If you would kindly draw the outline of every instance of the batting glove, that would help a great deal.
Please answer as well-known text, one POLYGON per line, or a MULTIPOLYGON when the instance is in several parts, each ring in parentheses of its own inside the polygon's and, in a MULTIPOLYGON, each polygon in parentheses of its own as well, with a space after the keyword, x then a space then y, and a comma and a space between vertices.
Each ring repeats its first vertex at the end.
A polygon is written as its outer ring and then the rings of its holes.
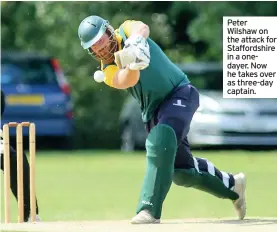
POLYGON ((115 62, 120 69, 128 66, 130 70, 142 70, 148 67, 150 62, 150 51, 149 46, 147 41, 144 37, 140 36, 133 36, 126 40, 125 46, 124 46, 123 50, 119 51, 115 53, 115 62))
POLYGON ((150 50, 149 45, 147 41, 143 36, 137 35, 133 35, 126 40, 125 43, 124 49, 125 49, 133 53, 133 55, 134 53, 136 58, 134 62, 130 63, 129 68, 135 70, 142 70, 148 67, 150 62, 150 50))
POLYGON ((134 62, 135 62, 136 58, 134 51, 128 49, 122 48, 124 49, 117 52, 116 51, 114 55, 115 59, 115 62, 117 65, 119 69, 121 69, 125 68, 130 64, 134 62))
POLYGON ((125 47, 132 46, 137 46, 141 45, 149 48, 147 40, 142 36, 140 35, 131 35, 125 42, 125 47))

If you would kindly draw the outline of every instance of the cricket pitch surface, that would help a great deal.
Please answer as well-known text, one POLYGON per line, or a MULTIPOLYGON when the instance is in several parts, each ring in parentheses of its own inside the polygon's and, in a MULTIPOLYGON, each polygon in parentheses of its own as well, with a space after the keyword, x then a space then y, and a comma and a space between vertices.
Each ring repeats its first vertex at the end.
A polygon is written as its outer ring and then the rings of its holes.
POLYGON ((16 223, 6 224, 0 224, 1 231, 21 232, 25 231, 32 232, 59 232, 63 231, 70 232, 142 232, 174 232, 201 232, 205 231, 220 232, 259 232, 263 231, 270 232, 277 232, 277 218, 249 218, 242 221, 233 219, 223 218, 225 219, 187 219, 163 220, 161 224, 141 225, 133 225, 128 221, 83 221, 61 222, 57 221, 53 222, 25 223, 21 224, 16 223))

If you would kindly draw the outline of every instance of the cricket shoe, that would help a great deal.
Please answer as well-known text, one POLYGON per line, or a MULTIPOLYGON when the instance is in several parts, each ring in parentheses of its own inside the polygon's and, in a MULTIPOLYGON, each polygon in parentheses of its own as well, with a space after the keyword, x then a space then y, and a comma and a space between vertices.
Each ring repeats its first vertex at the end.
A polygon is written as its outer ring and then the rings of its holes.
POLYGON ((243 220, 246 214, 246 202, 245 198, 246 184, 246 178, 244 174, 243 173, 239 173, 239 174, 234 175, 235 184, 232 190, 235 192, 239 195, 239 198, 237 200, 233 201, 234 206, 237 212, 238 216, 240 220, 243 220))
MULTIPOLYGON (((39 215, 36 215, 35 220, 35 222, 41 222, 41 217, 40 219, 39 215)), ((28 221, 31 222, 31 218, 30 216, 28 221)))
POLYGON ((143 210, 139 212, 136 216, 132 218, 131 223, 132 224, 156 224, 160 223, 160 220, 159 219, 155 219, 149 212, 150 211, 144 210, 143 210))

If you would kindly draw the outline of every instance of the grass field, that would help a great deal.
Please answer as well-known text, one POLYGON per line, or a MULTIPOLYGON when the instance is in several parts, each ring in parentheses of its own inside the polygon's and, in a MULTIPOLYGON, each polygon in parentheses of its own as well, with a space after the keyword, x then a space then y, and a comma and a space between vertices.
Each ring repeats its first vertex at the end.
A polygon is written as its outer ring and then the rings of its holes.
MULTIPOLYGON (((40 215, 44 221, 68 221, 91 220, 116 220, 129 219, 134 215, 145 168, 145 157, 143 153, 124 154, 119 152, 109 151, 84 151, 62 152, 51 151, 53 152, 37 152, 36 173, 37 193, 40 210, 40 215)), ((207 151, 205 152, 194 152, 195 156, 204 157, 211 160, 220 169, 234 173, 241 171, 245 172, 248 179, 247 196, 248 212, 247 217, 277 217, 277 151, 266 152, 228 151, 207 151)), ((194 218, 215 218, 234 217, 235 213, 231 201, 219 199, 193 189, 186 189, 173 185, 164 205, 163 218, 169 219, 194 218)), ((16 202, 12 196, 12 220, 16 222, 16 202)), ((3 191, 1 191, 1 220, 4 220, 3 209, 3 191)))

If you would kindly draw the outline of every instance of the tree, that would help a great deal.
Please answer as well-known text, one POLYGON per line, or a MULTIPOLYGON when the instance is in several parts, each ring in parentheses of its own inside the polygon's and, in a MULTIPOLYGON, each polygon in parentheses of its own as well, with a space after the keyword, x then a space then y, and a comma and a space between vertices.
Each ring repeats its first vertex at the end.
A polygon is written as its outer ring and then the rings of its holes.
POLYGON ((273 2, 170 2, 138 2, 134 1, 126 2, 57 2, 34 1, 30 2, 1 2, 1 38, 2 50, 13 50, 34 51, 54 56, 58 58, 68 77, 72 87, 75 108, 76 132, 76 141, 81 147, 100 146, 108 140, 115 141, 111 146, 115 145, 119 140, 119 131, 117 123, 122 104, 126 97, 126 93, 117 91, 104 85, 95 83, 92 79, 93 73, 100 68, 98 63, 93 59, 82 49, 77 33, 80 22, 87 16, 96 14, 108 19, 114 27, 118 27, 125 19, 132 19, 141 20, 149 25, 151 29, 151 38, 157 42, 174 62, 178 63, 197 60, 222 60, 222 16, 227 15, 241 16, 262 15, 277 15, 277 5, 273 2))
POLYGON ((257 2, 235 2, 229 1, 227 2, 200 2, 194 3, 195 9, 197 12, 198 17, 193 20, 189 26, 188 31, 191 40, 197 42, 201 41, 206 43, 209 46, 206 52, 203 56, 204 59, 218 60, 222 60, 222 40, 223 16, 277 16, 277 4, 273 2, 265 2, 261 1, 257 2))

